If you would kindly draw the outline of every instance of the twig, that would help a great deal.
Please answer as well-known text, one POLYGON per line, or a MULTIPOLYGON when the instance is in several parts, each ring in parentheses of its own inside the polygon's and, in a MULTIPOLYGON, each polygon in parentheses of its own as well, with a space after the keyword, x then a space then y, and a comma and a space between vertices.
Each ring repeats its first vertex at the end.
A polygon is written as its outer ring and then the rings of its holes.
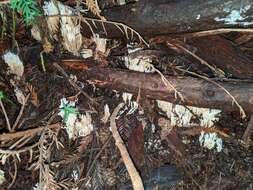
POLYGON ((40 144, 39 143, 39 142, 36 143, 30 146, 22 148, 22 149, 15 150, 3 149, 0 148, 0 153, 3 154, 11 154, 11 155, 15 154, 19 154, 23 152, 25 152, 32 149, 40 144))
POLYGON ((166 43, 170 46, 175 46, 181 49, 195 58, 199 61, 200 61, 200 63, 205 65, 209 68, 219 77, 223 78, 225 77, 225 73, 220 69, 215 68, 209 64, 209 63, 198 56, 186 48, 181 45, 177 44, 171 44, 171 43, 167 41, 166 43))
POLYGON ((70 79, 68 75, 60 65, 56 63, 53 63, 53 65, 64 77, 68 79, 69 83, 75 88, 77 89, 87 98, 93 103, 97 105, 99 104, 85 92, 74 82, 70 79))
POLYGON ((204 31, 196 32, 188 34, 184 35, 186 36, 197 37, 207 36, 221 34, 232 32, 236 32, 249 33, 253 33, 253 29, 243 28, 222 28, 218 29, 204 31))
POLYGON ((14 169, 15 167, 14 171, 14 175, 12 181, 8 186, 7 189, 10 189, 12 187, 16 180, 17 174, 17 163, 15 158, 13 155, 14 163, 14 169))
POLYGON ((248 146, 250 145, 250 140, 251 140, 250 138, 251 134, 253 131, 253 114, 251 114, 250 119, 248 123, 247 127, 244 133, 242 138, 245 144, 248 146))
POLYGON ((174 89, 175 99, 177 98, 177 94, 181 100, 182 101, 184 101, 183 95, 177 90, 171 82, 167 80, 165 76, 157 69, 152 65, 152 66, 156 72, 160 75, 162 80, 166 87, 167 86, 169 89, 170 87, 173 91, 174 89))
POLYGON ((22 105, 19 113, 14 124, 13 125, 11 130, 12 132, 16 130, 15 129, 17 125, 19 122, 24 110, 26 104, 30 96, 30 94, 28 94, 25 98, 25 99, 22 105))
POLYGON ((94 166, 97 160, 105 148, 106 148, 112 137, 113 136, 109 136, 109 137, 102 147, 101 148, 100 150, 95 157, 90 167, 89 168, 88 172, 87 172, 86 176, 90 176, 89 175, 92 170, 92 169, 94 166))
MULTIPOLYGON (((32 136, 38 133, 39 133, 45 129, 45 127, 38 127, 40 128, 31 129, 23 131, 12 133, 5 133, 0 135, 0 141, 12 140, 18 138, 25 136, 32 136)), ((53 125, 49 125, 48 128, 53 129, 57 129, 61 127, 59 124, 51 124, 53 125)))
POLYGON ((115 140, 115 144, 118 148, 120 152, 121 156, 126 167, 132 182, 134 190, 144 190, 144 188, 142 180, 133 163, 131 159, 123 141, 117 129, 116 124, 116 117, 119 111, 123 106, 125 104, 121 103, 114 109, 114 110, 111 116, 110 123, 112 134, 115 140))
POLYGON ((1 99, 0 100, 0 105, 1 107, 6 120, 7 126, 9 131, 11 131, 11 128, 8 116, 6 112, 5 108, 1 99))
POLYGON ((122 23, 113 21, 109 21, 105 20, 97 19, 81 16, 80 14, 78 15, 67 15, 65 14, 59 15, 55 14, 57 15, 46 15, 46 17, 78 17, 82 21, 88 25, 91 30, 92 33, 94 33, 94 32, 91 26, 88 22, 89 21, 94 24, 96 22, 102 23, 101 24, 103 28, 105 33, 107 34, 104 24, 109 24, 113 25, 119 29, 123 34, 125 34, 127 39, 129 39, 128 33, 128 29, 131 33, 131 37, 132 39, 134 34, 139 38, 140 42, 144 43, 148 48, 149 46, 149 45, 146 41, 137 31, 130 27, 122 23))

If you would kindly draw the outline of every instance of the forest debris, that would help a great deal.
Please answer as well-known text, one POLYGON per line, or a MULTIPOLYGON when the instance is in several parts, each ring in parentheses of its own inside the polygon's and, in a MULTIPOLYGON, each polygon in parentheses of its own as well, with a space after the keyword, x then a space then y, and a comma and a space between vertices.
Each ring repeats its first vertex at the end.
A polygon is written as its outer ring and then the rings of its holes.
POLYGON ((15 95, 18 101, 21 105, 24 105, 26 101, 26 98, 23 92, 22 92, 17 86, 14 90, 15 95))
POLYGON ((34 39, 38 41, 42 41, 41 35, 40 34, 39 29, 37 25, 34 25, 31 29, 31 34, 34 39))
POLYGON ((12 74, 16 75, 19 80, 23 75, 24 71, 24 67, 23 63, 20 59, 19 56, 9 51, 3 55, 3 59, 8 66, 9 72, 11 74, 12 74))
POLYGON ((4 177, 5 172, 4 171, 0 169, 0 187, 5 181, 5 175, 4 177))
POLYGON ((138 121, 136 124, 136 126, 129 126, 132 127, 130 135, 128 139, 127 140, 128 144, 128 148, 127 146, 130 155, 133 160, 134 163, 137 168, 138 169, 140 170, 144 163, 144 157, 145 153, 144 146, 144 132, 142 124, 138 121))
MULTIPOLYGON (((62 16, 60 21, 61 25, 61 32, 63 39, 63 44, 66 50, 67 50, 77 56, 79 55, 79 51, 82 45, 81 25, 80 20, 77 19, 79 18, 74 18, 70 17, 62 16)), ((58 3, 58 5, 60 12, 61 15, 71 15, 73 14, 73 10, 71 8, 60 3, 58 3)))
POLYGON ((133 94, 125 92, 123 92, 122 97, 125 104, 128 108, 129 109, 127 114, 129 115, 130 114, 134 113, 138 108, 138 103, 136 101, 132 101, 133 94))
POLYGON ((34 106, 38 107, 39 104, 38 95, 36 91, 32 85, 31 84, 27 84, 27 87, 31 95, 31 102, 34 106))
POLYGON ((148 56, 136 55, 138 56, 132 56, 132 54, 137 54, 135 53, 142 50, 142 48, 136 48, 130 44, 127 45, 129 55, 123 57, 124 63, 125 61, 125 66, 130 70, 141 72, 150 73, 154 73, 155 71, 155 69, 153 65, 152 64, 152 59, 148 56))
POLYGON ((165 140, 168 144, 172 151, 176 153, 178 156, 183 157, 185 153, 185 148, 183 143, 178 134, 177 128, 173 127, 168 120, 166 120, 163 118, 159 118, 158 123, 158 124, 161 128, 161 132, 160 134, 161 140, 165 140))
POLYGON ((83 48, 82 48, 80 52, 81 56, 85 59, 89 58, 93 56, 93 51, 91 49, 83 48))
POLYGON ((80 136, 80 137, 89 135, 93 130, 94 128, 92 123, 92 119, 90 114, 88 113, 84 113, 86 114, 81 114, 78 121, 76 121, 75 127, 78 132, 78 136, 80 136))
POLYGON ((48 26, 50 33, 50 35, 54 37, 57 41, 59 39, 56 35, 59 29, 59 24, 60 26, 61 34, 63 39, 62 43, 65 49, 72 53, 73 55, 77 56, 80 54, 80 50, 82 46, 81 24, 80 23, 81 21, 76 17, 70 17, 74 14, 74 10, 70 7, 65 5, 60 2, 56 1, 56 4, 55 2, 51 0, 51 1, 45 3, 43 7, 45 15, 48 16, 47 21, 48 26), (59 17, 55 15, 60 15, 59 14, 63 16, 59 17))
POLYGON ((65 98, 62 98, 61 101, 60 107, 60 111, 58 115, 60 115, 63 119, 66 129, 70 139, 74 139, 78 137, 81 137, 89 135, 93 130, 93 127, 91 115, 88 113, 80 114, 75 106, 76 101, 69 101, 65 98))
MULTIPOLYGON (((48 16, 57 15, 59 14, 59 10, 57 6, 58 6, 59 2, 57 1, 49 0, 51 1, 45 1, 43 6, 44 14, 48 16)), ((57 37, 56 35, 58 31, 59 27, 59 17, 55 16, 57 17, 48 17, 47 20, 48 29, 49 29, 51 36, 57 39, 57 37)))
MULTIPOLYGON (((39 128, 29 129, 25 130, 11 133, 6 133, 0 134, 0 141, 7 141, 23 137, 25 136, 30 137, 34 136, 43 131, 44 127, 37 127, 39 128)), ((61 126, 58 123, 54 124, 48 125, 48 128, 53 130, 61 128, 61 126)))
POLYGON ((108 104, 107 103, 104 107, 104 115, 101 119, 101 120, 103 123, 107 123, 108 120, 111 114, 109 108, 108 104))
POLYGON ((78 152, 81 154, 86 150, 88 146, 92 141, 93 137, 92 139, 92 135, 89 135, 82 137, 79 144, 78 148, 78 152))
POLYGON ((214 148, 216 147, 217 152, 221 152, 222 148, 222 139, 218 137, 216 133, 206 133, 203 131, 202 131, 200 136, 199 137, 199 141, 201 146, 208 148, 209 150, 214 148))
POLYGON ((242 139, 246 145, 246 146, 250 146, 251 139, 251 135, 253 131, 253 114, 251 114, 250 119, 248 123, 247 127, 243 135, 242 139))
POLYGON ((98 37, 100 36, 97 34, 94 34, 93 39, 96 45, 96 50, 97 52, 101 52, 101 53, 105 54, 106 52, 107 39, 105 38, 98 37))
POLYGON ((110 122, 111 126, 111 130, 115 141, 115 143, 119 150, 124 163, 127 169, 129 176, 130 176, 133 187, 134 190, 144 190, 144 186, 143 185, 142 180, 131 159, 123 141, 117 129, 116 122, 116 118, 119 111, 124 105, 123 103, 120 103, 114 110, 111 116, 110 122))

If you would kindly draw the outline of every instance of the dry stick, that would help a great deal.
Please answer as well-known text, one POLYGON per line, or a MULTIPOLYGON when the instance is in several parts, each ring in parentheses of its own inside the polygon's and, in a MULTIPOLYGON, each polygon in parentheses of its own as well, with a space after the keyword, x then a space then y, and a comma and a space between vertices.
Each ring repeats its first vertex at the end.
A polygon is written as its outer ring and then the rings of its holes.
POLYGON ((250 138, 251 134, 253 131, 253 114, 251 114, 250 119, 250 121, 249 121, 246 129, 244 133, 242 138, 245 144, 248 146, 250 145, 250 140, 251 140, 250 138))
POLYGON ((109 137, 102 147, 101 149, 95 157, 90 167, 89 168, 88 173, 87 171, 86 177, 89 176, 90 173, 97 160, 103 151, 107 146, 110 141, 112 136, 109 136, 109 137))
POLYGON ((167 80, 165 76, 157 69, 152 65, 153 69, 160 75, 162 80, 166 87, 167 86, 168 88, 172 88, 170 89, 174 90, 175 98, 176 100, 178 94, 182 102, 183 101, 184 101, 183 95, 177 90, 171 82, 167 80))
MULTIPOLYGON (((78 17, 82 21, 88 25, 91 30, 92 33, 94 33, 91 26, 88 22, 89 21, 93 23, 94 26, 94 22, 98 22, 102 24, 103 29, 105 30, 104 23, 111 24, 118 28, 123 34, 125 34, 127 39, 129 39, 128 36, 128 32, 126 31, 130 30, 132 39, 134 34, 139 38, 140 42, 143 42, 148 48, 149 46, 149 45, 146 41, 137 31, 132 28, 128 26, 123 23, 112 21, 110 21, 98 19, 86 17, 79 15, 67 15, 61 14, 63 15, 46 15, 46 17, 78 17)), ((107 33, 106 30, 105 33, 107 33)))
MULTIPOLYGON (((39 133, 45 129, 45 127, 38 127, 40 128, 30 129, 23 131, 12 133, 5 133, 0 135, 0 141, 12 140, 16 138, 19 138, 25 136, 32 136, 38 133, 39 133)), ((53 125, 49 125, 48 128, 53 129, 57 129, 61 127, 59 124, 51 124, 53 125)))
POLYGON ((1 107, 6 120, 7 126, 9 131, 11 131, 11 128, 8 116, 6 112, 5 108, 1 99, 0 100, 0 105, 1 107))
POLYGON ((187 34, 184 36, 198 37, 207 36, 221 34, 232 32, 236 32, 249 33, 253 33, 253 29, 237 28, 222 28, 218 29, 211 30, 196 32, 187 34))
POLYGON ((12 181, 8 186, 7 189, 10 189, 12 187, 16 180, 17 174, 17 163, 15 158, 13 155, 14 162, 14 166, 15 170, 14 171, 14 175, 12 181))
POLYGON ((30 96, 30 94, 28 94, 25 98, 25 99, 22 105, 19 113, 13 126, 12 127, 11 131, 13 131, 11 132, 15 131, 15 129, 17 126, 17 125, 19 122, 23 113, 25 106, 30 96))
POLYGON ((144 190, 144 188, 142 180, 133 163, 131 159, 123 141, 117 129, 116 124, 116 117, 119 111, 123 106, 125 104, 121 103, 114 109, 114 110, 111 116, 110 123, 112 134, 115 140, 115 144, 118 148, 120 152, 121 156, 126 167, 132 182, 134 190, 144 190))
POLYGON ((220 69, 215 68, 209 64, 209 63, 198 56, 186 48, 178 44, 172 44, 168 42, 166 43, 171 46, 175 46, 181 49, 189 54, 195 58, 199 61, 200 61, 200 63, 205 65, 209 68, 218 76, 223 78, 225 75, 225 73, 220 69))
POLYGON ((60 72, 61 72, 64 77, 67 78, 69 82, 73 87, 77 89, 87 98, 93 103, 97 105, 98 105, 98 103, 86 93, 74 82, 70 79, 68 75, 60 65, 56 63, 53 63, 53 66, 60 72))
POLYGON ((3 154, 9 154, 13 155, 14 154, 21 154, 19 153, 25 152, 34 148, 35 147, 39 145, 39 142, 38 142, 33 145, 27 147, 21 148, 23 149, 14 150, 10 150, 6 149, 8 150, 2 149, 0 147, 0 153, 3 154))
POLYGON ((10 146, 9 147, 10 151, 11 150, 17 146, 19 144, 24 141, 24 140, 28 137, 24 136, 22 137, 13 144, 10 146))

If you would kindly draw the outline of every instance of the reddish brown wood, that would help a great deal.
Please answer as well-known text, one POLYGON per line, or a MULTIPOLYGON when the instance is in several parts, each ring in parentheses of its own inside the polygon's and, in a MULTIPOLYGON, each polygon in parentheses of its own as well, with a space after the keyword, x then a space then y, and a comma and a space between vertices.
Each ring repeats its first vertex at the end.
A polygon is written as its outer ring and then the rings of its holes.
MULTIPOLYGON (((78 72, 76 74, 80 80, 87 80, 85 79, 93 80, 94 84, 100 87, 137 94, 140 91, 141 96, 154 99, 165 100, 174 103, 187 105, 200 107, 215 108, 219 108, 225 111, 233 111, 238 110, 238 107, 232 103, 231 97, 227 95, 223 89, 207 81, 191 77, 186 77, 166 76, 167 80, 171 82, 176 89, 185 97, 183 102, 179 99, 175 97, 174 91, 167 88, 162 81, 160 76, 156 74, 148 74, 130 71, 126 71, 107 68, 103 68, 93 67, 86 71, 78 72)), ((253 82, 218 82, 233 95, 246 112, 253 112, 253 82)))
POLYGON ((219 36, 208 36, 206 37, 196 38, 188 40, 186 43, 195 47, 196 51, 195 54, 197 55, 206 61, 210 64, 217 67, 221 69, 227 74, 231 74, 235 77, 242 78, 252 78, 253 76, 253 61, 245 56, 241 50, 233 45, 231 41, 227 40, 226 39, 219 36))

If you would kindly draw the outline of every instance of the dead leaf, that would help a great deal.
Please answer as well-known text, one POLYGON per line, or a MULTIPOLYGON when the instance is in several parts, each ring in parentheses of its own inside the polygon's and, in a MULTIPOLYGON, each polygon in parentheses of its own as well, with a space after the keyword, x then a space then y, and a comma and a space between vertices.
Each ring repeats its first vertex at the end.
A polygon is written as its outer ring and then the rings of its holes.
POLYGON ((39 104, 38 95, 34 88, 31 84, 27 84, 27 88, 31 94, 31 103, 36 107, 38 107, 39 104))

